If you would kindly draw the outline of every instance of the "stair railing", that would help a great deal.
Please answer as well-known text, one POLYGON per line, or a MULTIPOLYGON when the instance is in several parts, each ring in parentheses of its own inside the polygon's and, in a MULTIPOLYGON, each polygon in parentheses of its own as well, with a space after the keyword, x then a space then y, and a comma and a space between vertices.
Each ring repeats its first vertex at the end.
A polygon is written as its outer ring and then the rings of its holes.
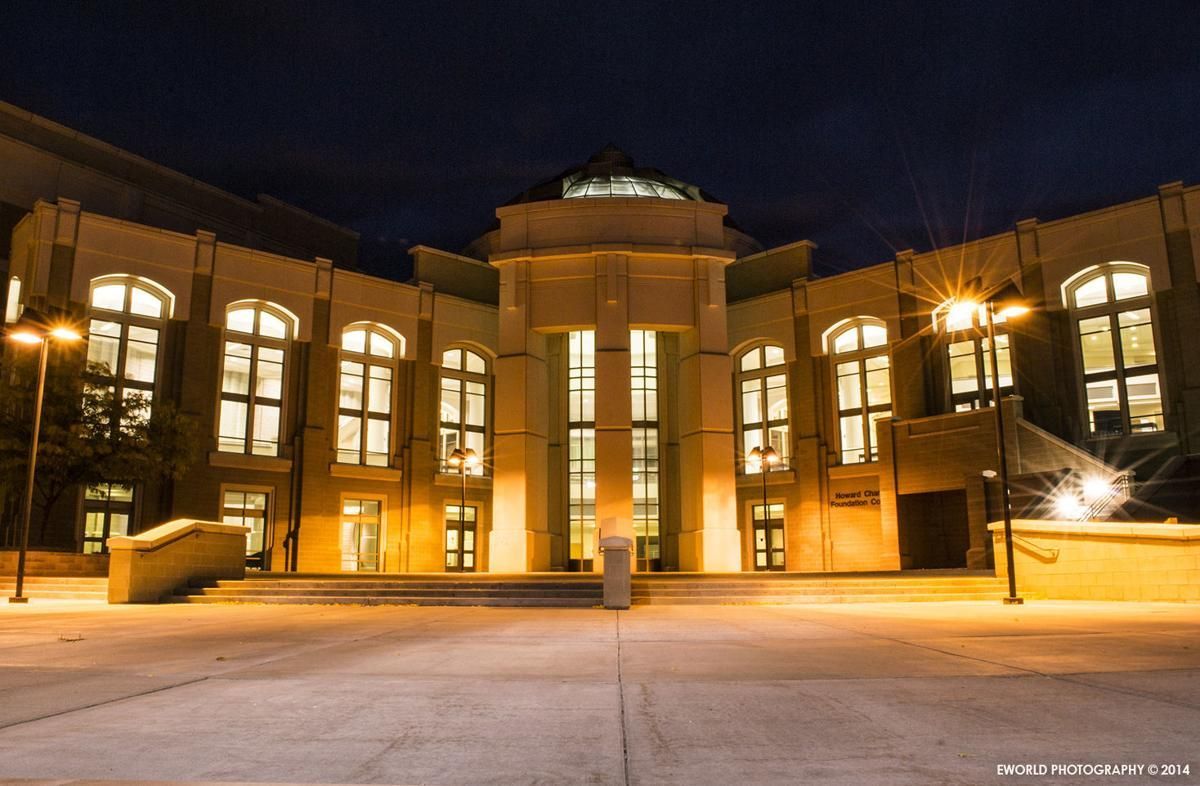
POLYGON ((1106 510, 1113 501, 1119 497, 1127 499, 1131 496, 1132 477, 1131 473, 1121 473, 1114 477, 1105 494, 1101 495, 1083 510, 1077 520, 1082 521, 1089 521, 1100 517, 1102 512, 1106 510))

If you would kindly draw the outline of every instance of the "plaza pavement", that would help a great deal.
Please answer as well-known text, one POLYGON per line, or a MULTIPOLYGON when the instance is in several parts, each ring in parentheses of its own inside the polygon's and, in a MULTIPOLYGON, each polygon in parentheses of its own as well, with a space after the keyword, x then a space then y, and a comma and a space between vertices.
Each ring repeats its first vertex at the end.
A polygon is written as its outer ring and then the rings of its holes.
POLYGON ((620 614, 603 610, 304 606, 109 606, 35 601, 27 607, 0 606, 0 779, 117 779, 228 782, 496 784, 1022 783, 1190 783, 1200 779, 1200 605, 1035 602, 1020 608, 980 602, 759 607, 638 607, 620 614), (1191 763, 1191 777, 1062 779, 996 776, 997 763, 1191 763))

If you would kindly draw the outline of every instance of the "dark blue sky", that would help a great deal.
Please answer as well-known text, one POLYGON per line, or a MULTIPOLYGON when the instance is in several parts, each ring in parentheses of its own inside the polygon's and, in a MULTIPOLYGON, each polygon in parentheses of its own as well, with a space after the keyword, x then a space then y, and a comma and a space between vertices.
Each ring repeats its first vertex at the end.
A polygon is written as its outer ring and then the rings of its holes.
POLYGON ((561 171, 611 140, 645 164, 701 186, 728 203, 738 224, 769 246, 808 237, 820 244, 820 266, 826 272, 880 262, 902 247, 924 249, 1006 229, 1020 217, 1051 218, 1153 193, 1163 181, 1200 182, 1200 2, 864 2, 860 3, 494 2, 210 2, 5 3, 0 41, 0 98, 239 194, 269 193, 362 232, 366 267, 382 273, 405 261, 404 246, 417 241, 456 250, 489 225, 494 207, 533 183, 561 171))

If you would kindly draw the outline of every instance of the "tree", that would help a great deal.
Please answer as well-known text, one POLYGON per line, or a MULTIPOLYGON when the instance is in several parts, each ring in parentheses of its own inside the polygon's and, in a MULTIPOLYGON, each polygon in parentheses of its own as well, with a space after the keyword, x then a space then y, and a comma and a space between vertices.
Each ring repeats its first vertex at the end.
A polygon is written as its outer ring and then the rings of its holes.
MULTIPOLYGON (((167 401, 152 402, 150 394, 126 390, 124 396, 116 396, 107 365, 89 364, 82 380, 68 357, 62 356, 47 369, 33 501, 40 514, 39 539, 43 543, 52 511, 65 492, 78 486, 105 483, 135 484, 158 479, 180 480, 194 461, 197 429, 195 422, 167 401)), ((27 470, 34 394, 35 353, 9 353, 0 377, 0 483, 22 494, 27 470)))

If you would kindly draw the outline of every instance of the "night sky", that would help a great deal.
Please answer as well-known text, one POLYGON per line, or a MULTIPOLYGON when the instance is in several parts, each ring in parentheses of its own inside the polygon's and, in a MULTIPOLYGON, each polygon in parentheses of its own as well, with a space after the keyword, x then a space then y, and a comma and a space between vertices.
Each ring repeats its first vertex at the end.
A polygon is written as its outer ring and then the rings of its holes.
POLYGON ((923 250, 1007 229, 1021 217, 1049 219, 1155 193, 1156 185, 1174 180, 1200 183, 1200 2, 759 3, 605 2, 345 2, 65 3, 8 1, 0 12, 0 98, 233 192, 271 194, 362 232, 364 268, 380 274, 404 275, 407 246, 418 241, 456 251, 489 226, 494 206, 613 142, 643 164, 701 186, 726 203, 740 226, 769 246, 807 238, 820 244, 819 269, 826 273, 884 261, 900 248, 923 250))

